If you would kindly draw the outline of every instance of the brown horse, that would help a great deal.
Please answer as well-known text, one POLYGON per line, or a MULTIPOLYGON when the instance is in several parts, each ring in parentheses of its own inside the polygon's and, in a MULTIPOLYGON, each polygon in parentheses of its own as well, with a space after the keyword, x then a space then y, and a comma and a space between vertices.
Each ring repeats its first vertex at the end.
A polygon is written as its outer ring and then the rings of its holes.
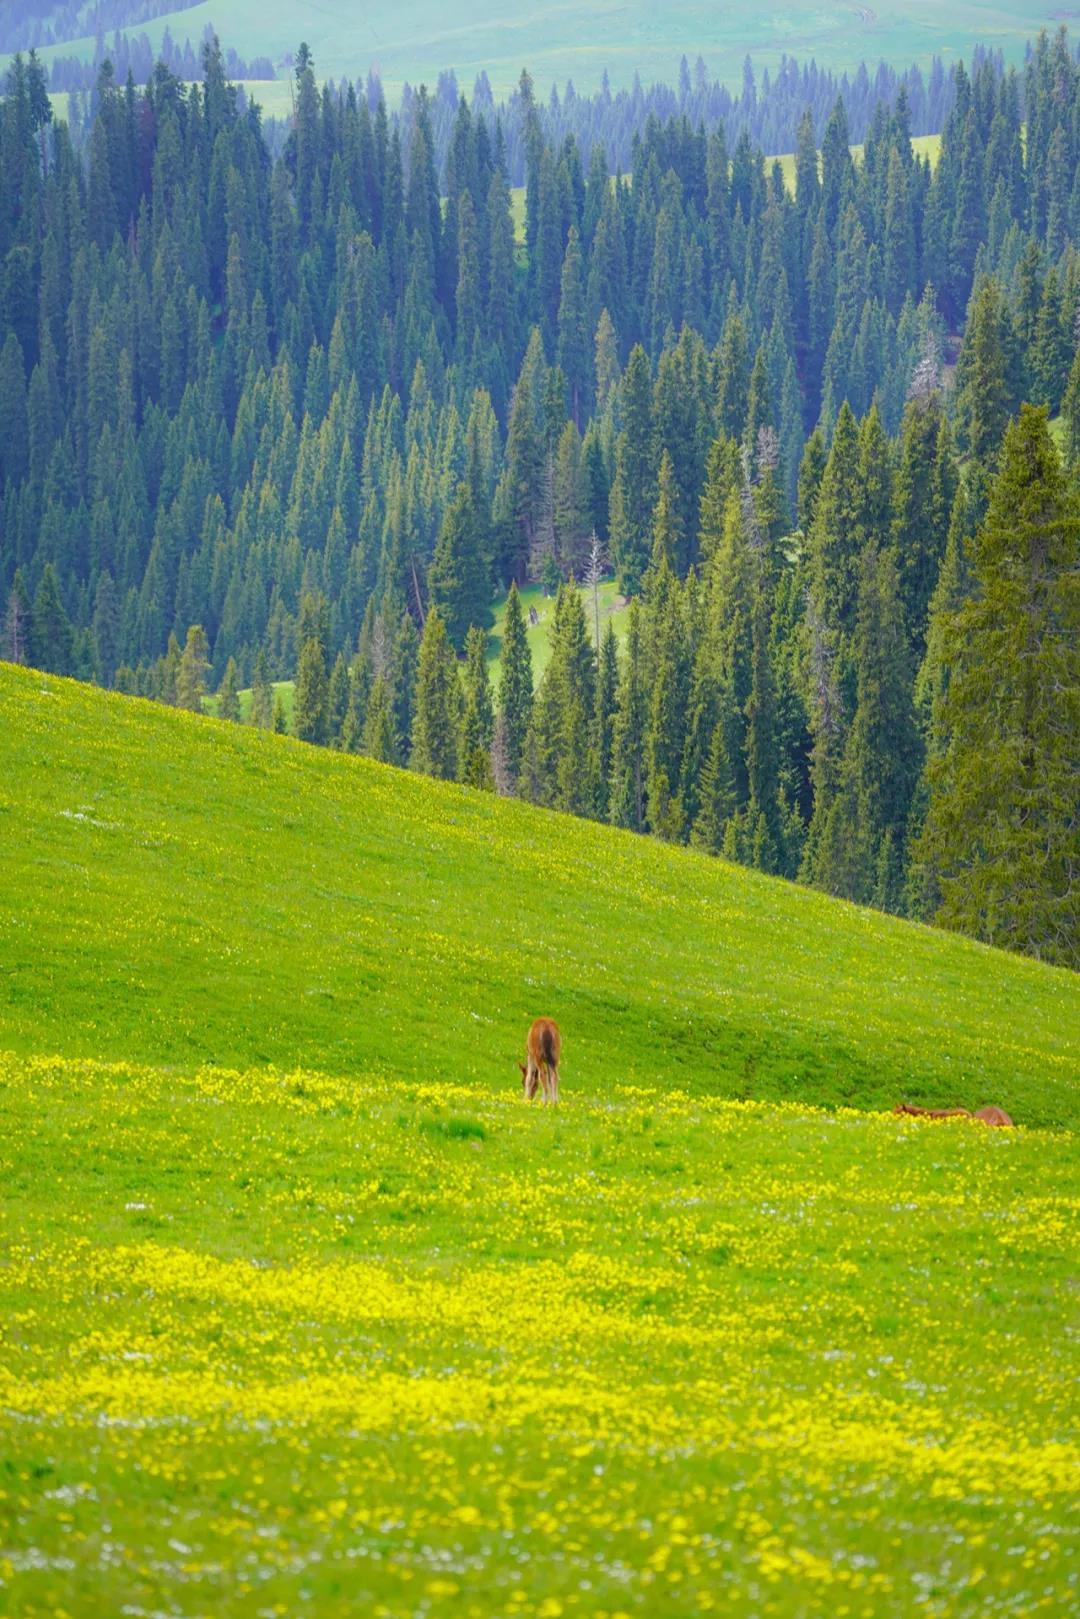
POLYGON ((561 1052, 561 1036, 557 1024, 550 1018, 538 1018, 531 1026, 527 1039, 526 1064, 519 1064, 522 1076, 524 1096, 529 1101, 535 1096, 538 1088, 542 1087, 544 1099, 557 1104, 559 1080, 558 1066, 561 1052))
POLYGON ((994 1105, 984 1106, 973 1113, 963 1108, 935 1109, 924 1108, 913 1104, 899 1103, 894 1110, 897 1114, 926 1117, 936 1119, 960 1116, 976 1119, 991 1127, 1013 1127, 1013 1119, 1002 1109, 994 1105))

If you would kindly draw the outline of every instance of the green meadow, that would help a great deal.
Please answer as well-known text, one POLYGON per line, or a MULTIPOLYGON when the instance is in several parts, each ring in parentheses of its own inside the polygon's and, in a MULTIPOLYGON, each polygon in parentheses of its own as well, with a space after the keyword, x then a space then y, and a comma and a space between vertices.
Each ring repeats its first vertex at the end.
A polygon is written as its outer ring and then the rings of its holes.
MULTIPOLYGON (((403 82, 434 84, 440 72, 452 68, 466 91, 480 72, 486 72, 497 95, 514 87, 525 64, 542 88, 571 79, 580 91, 597 89, 605 69, 614 88, 630 88, 636 72, 644 82, 673 80, 681 57, 703 57, 710 73, 738 86, 745 54, 751 53, 757 71, 775 67, 783 53, 840 71, 853 69, 860 60, 928 64, 933 55, 968 57, 976 41, 992 39, 1010 60, 1020 63, 1026 41, 1044 27, 1054 29, 1065 15, 1043 0, 1025 0, 1006 8, 996 0, 961 0, 945 9, 919 0, 880 0, 875 7, 808 0, 760 11, 702 5, 701 0, 601 0, 587 7, 546 0, 525 10, 511 10, 490 0, 456 11, 432 0, 374 0, 360 8, 343 0, 203 0, 126 29, 158 43, 167 26, 175 38, 199 40, 207 24, 243 56, 266 55, 280 67, 303 39, 310 43, 319 75, 357 77, 377 65, 389 92, 397 94, 403 82)), ((55 54, 92 56, 92 37, 43 50, 46 62, 55 54)))
POLYGON ((523 1020, 543 1006, 573 1030, 574 1066, 594 1091, 614 1082, 669 1085, 712 1095, 884 1108, 903 1098, 942 1105, 999 1103, 1027 1124, 1072 1127, 1079 1121, 1080 982, 1075 976, 645 839, 300 744, 31 673, 6 668, 0 678, 0 850, 6 906, 1 920, 0 1043, 15 1051, 146 1062, 271 1063, 417 1074, 449 1046, 458 1080, 511 1078, 523 1020))
MULTIPOLYGON (((550 660, 550 636, 553 625, 554 601, 539 585, 529 585, 519 591, 526 620, 526 636, 532 661, 534 682, 538 683, 550 660), (530 621, 535 613, 536 623, 530 621)), ((589 631, 595 645, 602 641, 609 621, 613 626, 617 641, 621 644, 629 627, 629 602, 618 591, 615 581, 610 579, 600 582, 595 596, 588 586, 579 587, 589 631)), ((506 597, 495 605, 494 622, 489 639, 488 665, 490 675, 497 689, 498 667, 506 616, 506 597)))
POLYGON ((334 1614, 607 1619, 718 1613, 750 1619, 1071 1614, 1078 1598, 1075 1431, 1080 979, 675 848, 235 726, 0 665, 0 1611, 11 1616, 334 1614), (557 1016, 565 1040, 560 1107, 525 1105, 515 1064, 532 1015, 557 1016), (1006 1106, 1020 1129, 894 1118, 898 1099, 1006 1106))

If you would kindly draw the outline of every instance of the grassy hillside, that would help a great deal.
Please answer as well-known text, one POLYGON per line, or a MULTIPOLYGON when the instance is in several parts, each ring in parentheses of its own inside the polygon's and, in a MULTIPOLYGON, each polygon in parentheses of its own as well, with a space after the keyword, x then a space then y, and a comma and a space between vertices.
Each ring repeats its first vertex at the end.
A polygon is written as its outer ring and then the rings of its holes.
POLYGON ((594 1096, 614 1081, 681 1088, 696 1093, 886 1107, 902 1097, 928 1102, 998 1103, 1033 1125, 1079 1121, 1080 979, 679 850, 374 765, 8 667, 0 673, 0 867, 6 903, 0 916, 0 1048, 155 1063, 294 1064, 340 1072, 374 1070, 416 1080, 450 1068, 459 1082, 510 1082, 524 1020, 543 1008, 567 1027, 571 1085, 594 1096))
MULTIPOLYGON (((645 81, 674 79, 681 56, 703 56, 711 72, 738 85, 745 53, 752 53, 757 70, 775 66, 783 52, 836 69, 852 69, 859 59, 928 63, 934 53, 970 55, 973 44, 990 40, 1011 60, 1019 62, 1025 42, 1042 27, 1053 28, 1062 14, 1043 0, 1021 0, 1007 8, 995 0, 960 0, 944 9, 913 0, 881 0, 875 8, 818 0, 794 0, 789 6, 761 11, 703 5, 700 0, 600 0, 586 8, 548 0, 524 10, 511 10, 493 0, 455 9, 433 0, 374 0, 360 8, 348 0, 203 0, 127 30, 158 42, 167 26, 175 38, 199 39, 208 23, 243 56, 267 55, 277 64, 304 39, 311 45, 319 74, 358 76, 377 63, 389 87, 435 81, 439 72, 452 67, 466 90, 480 71, 486 71, 497 93, 511 89, 526 63, 541 86, 571 78, 579 90, 598 88, 605 68, 614 86, 630 88, 635 72, 645 81)), ((46 61, 55 53, 92 55, 93 39, 43 50, 46 61)))
POLYGON ((646 1619, 720 1611, 737 1619, 882 1619, 1071 1612, 1078 1449, 1072 1411, 1078 1177, 1072 1132, 932 1124, 862 1110, 897 1098, 999 1100, 1025 1122, 1076 1125, 1080 980, 662 846, 270 737, 0 665, 0 1611, 9 1616, 342 1614, 439 1619, 646 1619), (563 1103, 556 1112, 523 1104, 514 1063, 528 1016, 543 1008, 564 1025, 563 1103))

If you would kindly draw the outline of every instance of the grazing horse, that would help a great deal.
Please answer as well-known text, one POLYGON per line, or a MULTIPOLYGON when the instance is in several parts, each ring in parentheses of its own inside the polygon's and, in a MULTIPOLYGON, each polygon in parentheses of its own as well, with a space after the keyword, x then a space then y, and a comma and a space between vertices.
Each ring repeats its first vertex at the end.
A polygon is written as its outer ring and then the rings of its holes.
POLYGON ((538 1088, 542 1087, 544 1099, 557 1104, 559 1079, 558 1067, 561 1050, 561 1036, 557 1024, 550 1018, 538 1018, 531 1026, 527 1039, 526 1064, 519 1064, 522 1076, 524 1096, 529 1101, 535 1096, 538 1088))
POLYGON ((1013 1119, 1002 1109, 994 1105, 984 1106, 973 1113, 964 1108, 930 1109, 907 1103, 899 1103, 894 1110, 897 1114, 926 1117, 936 1119, 960 1116, 976 1119, 991 1127, 1013 1127, 1013 1119))

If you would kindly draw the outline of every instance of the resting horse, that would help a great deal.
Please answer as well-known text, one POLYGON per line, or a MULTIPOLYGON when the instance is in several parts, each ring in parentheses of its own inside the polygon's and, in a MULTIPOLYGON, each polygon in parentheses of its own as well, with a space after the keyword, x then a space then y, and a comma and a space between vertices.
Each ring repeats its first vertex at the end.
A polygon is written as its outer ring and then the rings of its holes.
POLYGON ((1014 1122, 1004 1110, 995 1105, 984 1106, 973 1113, 969 1110, 962 1108, 932 1109, 906 1103, 898 1103, 894 1111, 898 1114, 925 1117, 937 1119, 961 1116, 975 1119, 991 1127, 1012 1127, 1014 1122))

